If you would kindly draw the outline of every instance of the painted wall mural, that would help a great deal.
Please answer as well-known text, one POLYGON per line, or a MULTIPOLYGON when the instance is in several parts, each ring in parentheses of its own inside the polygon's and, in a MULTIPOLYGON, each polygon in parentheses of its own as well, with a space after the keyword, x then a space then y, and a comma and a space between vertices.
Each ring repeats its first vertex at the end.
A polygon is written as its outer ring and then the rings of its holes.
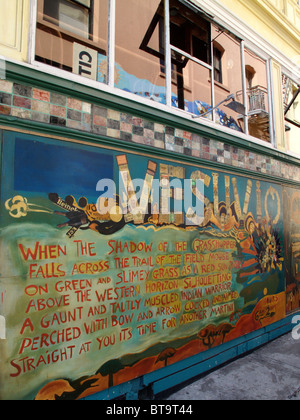
POLYGON ((295 188, 289 188, 285 187, 283 191, 283 202, 284 220, 285 254, 286 286, 286 306, 287 312, 291 312, 299 308, 300 308, 300 190, 295 188))
POLYGON ((2 149, 0 314, 5 325, 0 329, 6 337, 0 340, 0 399, 75 399, 97 392, 184 359, 282 319, 285 315, 284 238, 282 192, 280 185, 169 160, 122 151, 14 133, 4 132, 2 149))

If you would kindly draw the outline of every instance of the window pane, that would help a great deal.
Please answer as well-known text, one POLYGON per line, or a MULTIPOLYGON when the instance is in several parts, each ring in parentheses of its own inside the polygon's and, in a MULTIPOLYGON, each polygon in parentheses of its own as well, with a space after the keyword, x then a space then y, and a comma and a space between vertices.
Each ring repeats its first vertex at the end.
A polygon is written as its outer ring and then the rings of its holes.
POLYGON ((198 64, 191 60, 185 59, 183 56, 181 64, 173 65, 172 80, 172 105, 186 111, 197 115, 206 114, 204 118, 212 120, 212 113, 205 114, 211 109, 211 86, 209 82, 211 71, 208 69, 198 64))
POLYGON ((161 103, 166 103, 165 78, 164 53, 164 2, 159 0, 144 1, 136 0, 116 0, 116 42, 115 55, 116 59, 115 78, 115 85, 116 87, 161 103))
POLYGON ((106 82, 106 76, 107 72, 106 68, 108 19, 108 0, 101 0, 93 2, 89 0, 82 0, 75 2, 68 0, 38 0, 37 26, 36 43, 36 60, 98 81, 106 82))
POLYGON ((300 144, 299 140, 300 132, 300 85, 295 82, 285 75, 284 74, 282 79, 283 85, 283 97, 285 116, 285 123, 286 143, 287 149, 295 153, 300 154, 300 144))
POLYGON ((268 89, 267 70, 267 62, 245 47, 245 59, 246 73, 246 77, 248 74, 247 87, 247 95, 248 117, 249 134, 259 139, 270 142, 270 129, 268 89))
POLYGON ((207 64, 211 67, 210 28, 210 23, 203 18, 200 14, 196 13, 178 1, 174 0, 170 0, 170 35, 172 66, 172 106, 179 108, 197 115, 205 114, 204 117, 208 119, 212 119, 212 113, 207 113, 211 108, 212 99, 210 82, 211 69, 204 66, 207 64))
POLYGON ((89 10, 86 8, 79 5, 66 0, 49 0, 44 2, 44 19, 66 30, 74 33, 85 38, 88 38, 89 32, 89 10))
POLYGON ((194 12, 189 8, 185 6, 177 0, 170 0, 170 44, 180 49, 198 59, 208 64, 211 64, 210 37, 210 25, 208 21, 203 18, 200 14, 194 12))
POLYGON ((239 131, 244 131, 243 91, 241 55, 241 49, 240 40, 235 37, 227 31, 220 29, 217 25, 212 25, 212 35, 214 55, 214 71, 215 81, 214 85, 215 105, 223 101, 215 111, 215 121, 219 124, 233 129, 239 131), (232 94, 235 101, 234 103, 232 99, 226 100, 232 94))

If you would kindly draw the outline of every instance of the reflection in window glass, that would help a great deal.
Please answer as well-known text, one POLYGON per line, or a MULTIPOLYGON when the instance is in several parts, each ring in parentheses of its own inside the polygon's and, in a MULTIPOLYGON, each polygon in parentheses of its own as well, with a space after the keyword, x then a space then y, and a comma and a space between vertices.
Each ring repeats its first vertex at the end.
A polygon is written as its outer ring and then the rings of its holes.
POLYGON ((36 40, 36 60, 101 82, 106 82, 106 76, 107 72, 106 67, 108 20, 108 0, 80 0, 76 1, 66 0, 38 0, 36 40))
POLYGON ((136 0, 116 0, 116 37, 115 58, 116 62, 115 69, 115 87, 119 88, 154 101, 166 104, 165 77, 164 50, 164 2, 159 0, 144 1, 136 0))
POLYGON ((204 117, 208 119, 212 119, 212 113, 206 113, 212 108, 212 99, 211 87, 209 84, 211 69, 210 27, 210 23, 201 16, 177 1, 170 0, 170 35, 172 66, 172 106, 176 107, 197 115, 205 114, 204 117))
POLYGON ((245 131, 244 125, 243 96, 243 91, 241 55, 241 49, 240 40, 235 37, 227 31, 221 29, 212 24, 212 37, 214 56, 214 70, 215 82, 214 86, 215 104, 225 101, 219 105, 215 111, 215 121, 220 124, 239 131, 245 131), (241 105, 237 109, 232 99, 226 100, 229 95, 234 95, 233 99, 241 105), (232 108, 227 107, 232 105, 232 108))
POLYGON ((214 60, 214 80, 222 84, 223 80, 222 67, 222 57, 223 53, 221 50, 214 46, 213 50, 214 60))
POLYGON ((44 1, 44 19, 66 30, 74 33, 85 38, 88 38, 89 32, 89 17, 90 11, 88 7, 84 7, 78 4, 65 0, 53 0, 49 1, 44 1))
POLYGON ((269 123, 270 125, 268 90, 267 67, 266 61, 262 59, 249 49, 245 48, 245 65, 247 84, 247 88, 246 93, 247 97, 248 117, 249 134, 259 139, 270 142, 271 140, 269 123))
MULTIPOLYGON (((267 62, 245 47, 244 60, 241 55, 241 41, 227 30, 216 25, 209 16, 189 2, 169 0, 170 54, 170 64, 166 66, 165 59, 167 38, 165 32, 165 0, 142 1, 138 0, 115 0, 116 12, 115 16, 109 16, 109 0, 38 0, 36 43, 36 60, 112 86, 159 103, 167 104, 166 96, 168 91, 168 105, 212 121, 220 125, 248 134, 262 140, 270 142, 268 78, 267 62), (110 64, 114 69, 114 80, 108 80, 108 48, 114 52, 115 62, 110 64), (115 21, 115 38, 115 44, 108 45, 108 25, 111 29, 115 21), (242 65, 243 60, 245 67, 242 72, 242 65)), ((299 120, 296 101, 288 112, 287 118, 299 120)))
POLYGON ((172 83, 172 106, 179 108, 191 113, 199 115, 204 114, 203 117, 212 120, 211 106, 211 89, 209 83, 211 71, 190 59, 185 59, 182 56, 182 60, 177 59, 177 64, 174 64, 172 83))
POLYGON ((240 41, 225 31, 210 23, 201 15, 190 10, 174 0, 170 7, 170 21, 173 78, 172 91, 172 105, 184 110, 214 121, 221 125, 240 131, 244 131, 244 116, 243 103, 238 110, 225 107, 229 101, 227 96, 232 95, 232 100, 239 96, 239 100, 243 102, 243 95, 239 95, 242 92, 241 52, 240 41), (212 113, 212 93, 214 97, 216 109, 212 113), (214 78, 214 86, 211 85, 214 78))
POLYGON ((170 0, 170 42, 172 46, 176 47, 198 59, 208 64, 211 64, 210 33, 210 23, 198 14, 193 12, 181 3, 175 0, 170 0))
POLYGON ((296 83, 287 76, 283 75, 282 79, 283 89, 283 99, 284 109, 285 123, 286 143, 287 149, 291 151, 300 155, 300 144, 299 140, 300 132, 300 85, 296 83))

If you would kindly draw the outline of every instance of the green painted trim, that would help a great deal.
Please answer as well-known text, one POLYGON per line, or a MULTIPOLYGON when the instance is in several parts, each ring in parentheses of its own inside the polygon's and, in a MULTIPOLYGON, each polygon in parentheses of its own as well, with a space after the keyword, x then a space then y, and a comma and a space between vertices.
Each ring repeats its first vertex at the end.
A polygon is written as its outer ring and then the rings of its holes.
POLYGON ((6 62, 6 71, 7 79, 19 83, 30 85, 38 88, 45 89, 70 96, 87 102, 124 112, 166 125, 185 130, 214 140, 221 141, 227 144, 253 152, 277 159, 287 163, 292 163, 300 167, 300 159, 285 154, 278 150, 271 149, 244 139, 240 139, 230 134, 218 130, 218 129, 202 126, 198 122, 187 120, 170 112, 156 109, 127 98, 120 97, 116 94, 106 92, 75 82, 55 76, 39 70, 23 66, 15 63, 6 62))
POLYGON ((102 146, 124 149, 136 153, 149 155, 164 159, 172 159, 184 163, 209 168, 223 172, 232 172, 241 176, 251 178, 255 177, 257 179, 279 184, 300 187, 300 182, 295 181, 282 178, 237 167, 217 162, 210 161, 200 158, 150 146, 137 143, 129 142, 101 135, 43 123, 12 117, 4 116, 0 116, 0 124, 4 132, 6 127, 11 130, 15 129, 33 133, 34 130, 35 135, 44 135, 51 136, 89 143, 102 146))

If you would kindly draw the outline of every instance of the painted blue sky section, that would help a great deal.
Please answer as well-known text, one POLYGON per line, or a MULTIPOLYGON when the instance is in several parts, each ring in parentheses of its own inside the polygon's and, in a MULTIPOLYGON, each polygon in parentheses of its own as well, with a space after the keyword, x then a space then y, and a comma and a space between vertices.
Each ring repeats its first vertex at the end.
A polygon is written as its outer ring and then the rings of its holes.
POLYGON ((96 148, 91 151, 80 148, 57 145, 41 142, 16 138, 15 145, 15 168, 14 189, 17 191, 25 191, 49 193, 54 192, 64 195, 89 196, 97 196, 96 187, 98 181, 103 178, 113 179, 113 155, 103 154, 102 149, 98 154, 96 148))

